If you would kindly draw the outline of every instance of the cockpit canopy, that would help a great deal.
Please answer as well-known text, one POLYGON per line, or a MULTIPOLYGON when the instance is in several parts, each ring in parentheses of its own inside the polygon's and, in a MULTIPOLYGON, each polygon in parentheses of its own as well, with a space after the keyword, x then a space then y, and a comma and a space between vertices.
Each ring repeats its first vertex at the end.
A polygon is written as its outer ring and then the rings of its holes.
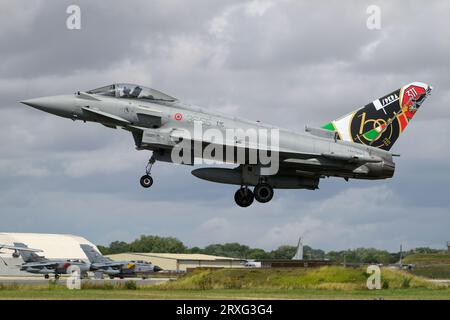
POLYGON ((87 93, 92 94, 97 94, 101 95, 114 97, 118 98, 141 99, 157 101, 167 101, 171 102, 177 100, 177 99, 161 92, 157 90, 137 85, 131 84, 114 84, 87 91, 87 93))

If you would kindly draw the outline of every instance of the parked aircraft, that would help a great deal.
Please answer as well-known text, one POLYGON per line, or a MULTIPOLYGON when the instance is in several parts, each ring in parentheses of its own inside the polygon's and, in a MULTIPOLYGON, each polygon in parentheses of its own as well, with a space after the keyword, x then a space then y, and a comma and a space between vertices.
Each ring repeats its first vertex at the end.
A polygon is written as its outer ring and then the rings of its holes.
POLYGON ((50 274, 54 274, 56 280, 62 274, 71 274, 71 268, 69 267, 78 266, 81 276, 86 276, 90 266, 80 259, 48 259, 43 256, 38 255, 35 253, 43 250, 28 248, 24 243, 14 243, 14 246, 10 246, 0 245, 0 247, 15 250, 12 256, 17 257, 21 256, 24 262, 21 266, 20 270, 35 274, 42 274, 47 280, 50 276, 50 274))
POLYGON ((115 261, 109 258, 105 257, 95 250, 92 246, 85 244, 81 244, 80 246, 88 258, 90 262, 90 271, 99 274, 105 274, 112 278, 116 277, 120 278, 141 276, 144 279, 154 272, 158 272, 162 270, 160 267, 144 261, 115 261))

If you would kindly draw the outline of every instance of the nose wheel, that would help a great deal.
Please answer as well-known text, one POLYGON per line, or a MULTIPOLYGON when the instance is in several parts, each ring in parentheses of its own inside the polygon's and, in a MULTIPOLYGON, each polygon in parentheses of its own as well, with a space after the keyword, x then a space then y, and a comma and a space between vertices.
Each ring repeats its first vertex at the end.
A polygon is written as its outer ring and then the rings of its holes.
POLYGON ((156 161, 156 159, 152 156, 149 160, 145 170, 146 170, 146 174, 140 178, 140 183, 142 187, 147 188, 151 187, 153 184, 153 179, 151 176, 151 170, 153 165, 156 161))
POLYGON ((140 183, 142 187, 147 188, 151 187, 153 183, 153 178, 149 175, 145 175, 140 178, 140 183))

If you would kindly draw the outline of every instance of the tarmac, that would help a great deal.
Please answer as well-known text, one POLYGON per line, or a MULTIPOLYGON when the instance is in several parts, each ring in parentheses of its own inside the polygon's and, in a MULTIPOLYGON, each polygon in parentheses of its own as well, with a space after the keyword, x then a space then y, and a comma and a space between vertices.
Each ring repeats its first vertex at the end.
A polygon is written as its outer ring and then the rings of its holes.
MULTIPOLYGON (((149 278, 145 279, 139 278, 127 278, 123 279, 81 279, 82 284, 87 284, 98 285, 100 286, 104 283, 112 284, 113 285, 118 284, 122 284, 128 281, 134 281, 138 285, 142 286, 155 285, 169 281, 174 279, 168 278, 149 278)), ((54 277, 50 277, 49 279, 46 279, 42 276, 0 276, 0 284, 7 285, 15 284, 26 285, 44 285, 49 283, 49 281, 55 281, 54 277)), ((61 276, 56 282, 61 285, 66 285, 68 276, 61 276)))

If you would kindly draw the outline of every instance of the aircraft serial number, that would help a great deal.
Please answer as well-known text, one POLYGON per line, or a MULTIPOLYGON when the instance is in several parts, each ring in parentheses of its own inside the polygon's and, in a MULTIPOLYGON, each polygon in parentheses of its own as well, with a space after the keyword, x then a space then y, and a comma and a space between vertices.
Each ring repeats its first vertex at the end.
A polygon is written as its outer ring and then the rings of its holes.
POLYGON ((254 315, 258 314, 259 315, 272 314, 272 306, 270 305, 221 305, 221 310, 220 314, 223 315, 254 315))

